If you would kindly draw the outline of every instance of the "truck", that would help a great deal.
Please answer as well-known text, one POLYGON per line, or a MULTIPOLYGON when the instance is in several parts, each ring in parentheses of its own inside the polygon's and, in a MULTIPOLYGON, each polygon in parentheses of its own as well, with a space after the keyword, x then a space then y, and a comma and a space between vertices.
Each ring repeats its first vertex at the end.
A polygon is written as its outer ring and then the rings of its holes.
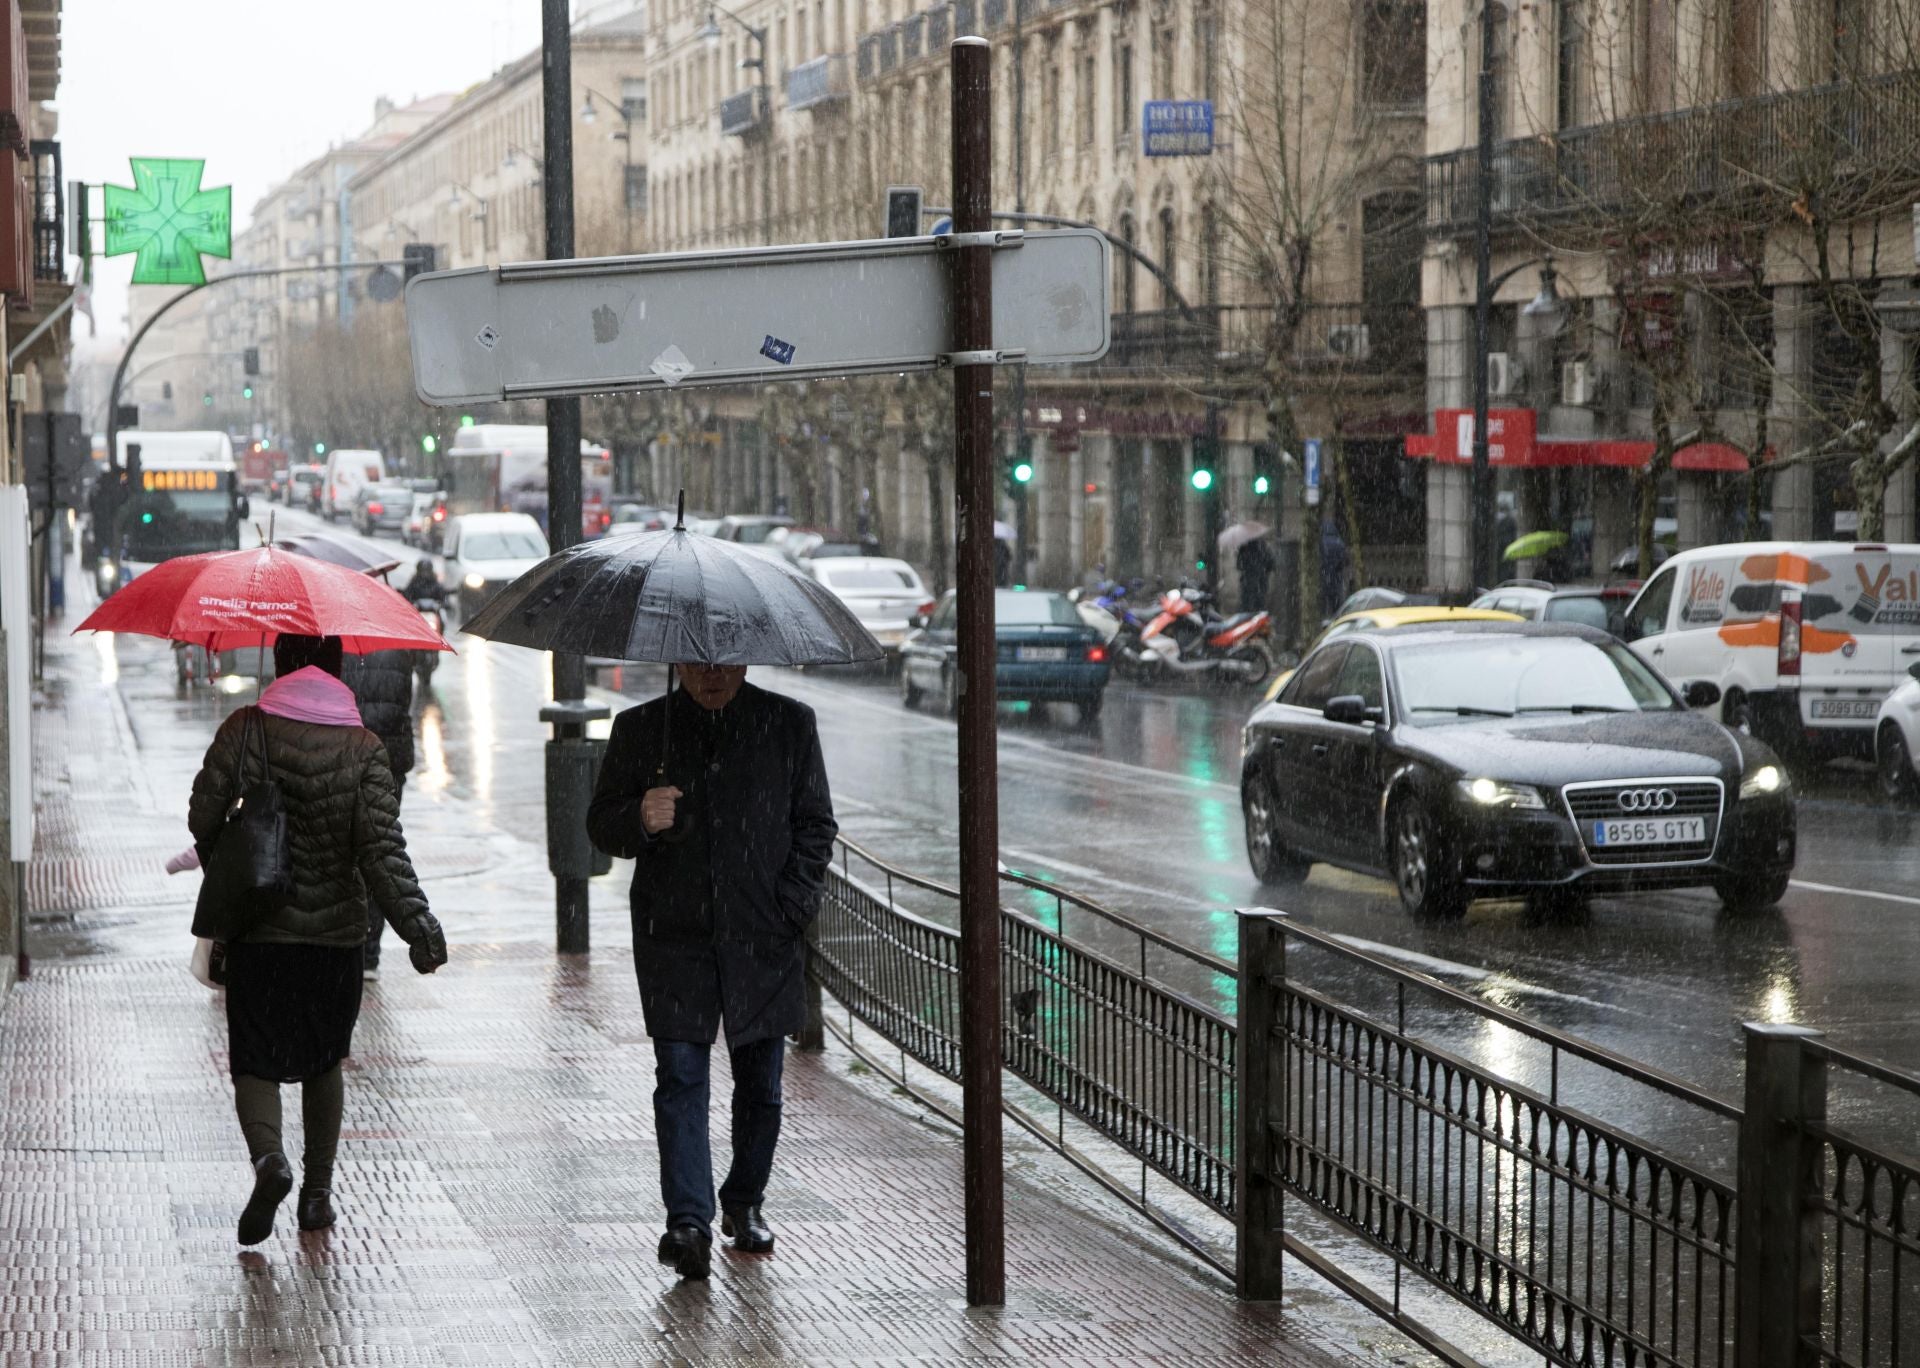
POLYGON ((285 452, 272 449, 264 441, 243 442, 238 452, 240 488, 250 495, 276 495, 285 482, 288 460, 285 452))
MULTIPOLYGON (((548 482, 547 432, 544 426, 482 424, 459 428, 446 451, 448 514, 452 515, 506 512, 529 513, 546 529, 548 482)), ((589 540, 603 535, 612 521, 612 466, 610 453, 600 445, 583 439, 580 446, 582 501, 581 537, 589 540)))

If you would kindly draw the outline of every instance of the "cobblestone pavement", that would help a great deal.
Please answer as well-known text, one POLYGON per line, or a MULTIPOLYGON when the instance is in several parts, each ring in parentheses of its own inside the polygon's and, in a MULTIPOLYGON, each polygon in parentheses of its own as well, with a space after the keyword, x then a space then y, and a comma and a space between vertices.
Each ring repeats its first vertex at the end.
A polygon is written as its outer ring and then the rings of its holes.
MULTIPOLYGON (((57 645, 38 733, 43 858, 32 875, 43 909, 33 973, 0 1009, 0 1362, 9 1365, 772 1363, 1329 1364, 1410 1359, 1402 1340, 1302 1278, 1283 1307, 1239 1304, 1219 1280, 1010 1133, 1008 1306, 973 1310, 964 1305, 958 1137, 949 1125, 885 1089, 844 1051, 792 1058, 782 1152, 766 1208, 781 1240, 770 1258, 717 1251, 712 1282, 681 1284, 654 1261, 659 1206, 650 1114, 651 1060, 625 946, 606 936, 588 960, 555 957, 538 848, 409 795, 423 877, 454 942, 452 964, 431 979, 410 974, 401 955, 369 990, 350 1062, 334 1231, 301 1235, 286 1206, 274 1236, 253 1252, 236 1247, 233 1228, 249 1174, 230 1104, 221 1004, 185 975, 187 887, 158 873, 159 860, 182 844, 183 775, 159 770, 204 745, 213 712, 197 733, 116 672, 91 645, 57 645)), ((298 1105, 288 1098, 289 1151, 298 1159, 298 1105)), ((725 1120, 716 1116, 716 1165, 725 1164, 725 1120)))

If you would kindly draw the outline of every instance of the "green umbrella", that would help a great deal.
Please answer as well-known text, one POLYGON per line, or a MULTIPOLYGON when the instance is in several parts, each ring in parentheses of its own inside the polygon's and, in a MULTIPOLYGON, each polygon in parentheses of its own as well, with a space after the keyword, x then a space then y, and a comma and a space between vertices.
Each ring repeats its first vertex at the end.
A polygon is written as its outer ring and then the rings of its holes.
POLYGON ((1556 531, 1542 531, 1529 533, 1518 538, 1504 550, 1503 559, 1509 561, 1536 558, 1566 545, 1571 540, 1568 533, 1556 531))

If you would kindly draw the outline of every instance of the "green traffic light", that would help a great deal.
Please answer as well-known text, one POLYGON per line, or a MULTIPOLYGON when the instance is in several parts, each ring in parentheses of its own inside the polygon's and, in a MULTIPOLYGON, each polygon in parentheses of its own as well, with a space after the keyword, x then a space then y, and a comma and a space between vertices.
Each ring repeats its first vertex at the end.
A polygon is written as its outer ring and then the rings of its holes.
POLYGON ((1033 476, 1033 468, 1030 463, 1022 461, 1013 467, 1012 475, 1015 481, 1022 484, 1029 483, 1033 476))
POLYGON ((437 449, 437 438, 431 434, 425 434, 421 439, 421 445, 423 452, 430 455, 435 453, 437 449))
POLYGON ((154 514, 151 512, 144 512, 141 517, 142 524, 151 524, 154 520, 154 514))
POLYGON ((459 425, 463 428, 468 428, 474 426, 475 419, 469 414, 461 414, 459 425))
POLYGON ((313 450, 316 455, 325 455, 327 450, 325 442, 316 442, 313 446, 313 450))
POLYGON ((1191 477, 1191 485, 1196 491, 1205 492, 1210 489, 1214 481, 1213 473, 1204 467, 1193 470, 1191 477))
POLYGON ((1270 491, 1270 480, 1266 475, 1255 476, 1253 484, 1254 493, 1258 496, 1266 496, 1270 491))
POLYGON ((244 399, 251 400, 254 396, 254 390, 251 385, 243 387, 242 394, 244 399))
POLYGON ((203 406, 211 407, 213 403, 213 396, 209 393, 203 393, 203 406))

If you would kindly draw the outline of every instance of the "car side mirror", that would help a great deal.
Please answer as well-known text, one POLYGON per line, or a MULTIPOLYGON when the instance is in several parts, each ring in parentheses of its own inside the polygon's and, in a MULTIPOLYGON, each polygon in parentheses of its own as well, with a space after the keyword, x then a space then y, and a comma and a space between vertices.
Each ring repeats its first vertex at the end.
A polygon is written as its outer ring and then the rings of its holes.
POLYGON ((1369 722, 1381 722, 1384 716, 1382 708, 1368 706, 1362 695, 1344 695, 1330 699, 1323 709, 1323 716, 1328 720, 1340 724, 1357 726, 1369 722))
POLYGON ((1712 707, 1720 701, 1722 692, 1717 684, 1706 680, 1691 681, 1686 687, 1683 696, 1687 707, 1696 709, 1712 707))
POLYGON ((928 626, 929 619, 926 614, 916 613, 911 615, 908 621, 910 626, 915 629, 924 629, 928 626))
POLYGON ((247 496, 241 495, 236 498, 235 505, 235 512, 237 520, 244 521, 250 516, 250 502, 247 496))
POLYGON ((1607 615, 1607 629, 1610 634, 1623 639, 1627 639, 1628 625, 1624 612, 1614 611, 1607 615))
POLYGON ((1911 677, 1920 681, 1920 662, 1916 662, 1908 667, 1908 672, 1911 677))

